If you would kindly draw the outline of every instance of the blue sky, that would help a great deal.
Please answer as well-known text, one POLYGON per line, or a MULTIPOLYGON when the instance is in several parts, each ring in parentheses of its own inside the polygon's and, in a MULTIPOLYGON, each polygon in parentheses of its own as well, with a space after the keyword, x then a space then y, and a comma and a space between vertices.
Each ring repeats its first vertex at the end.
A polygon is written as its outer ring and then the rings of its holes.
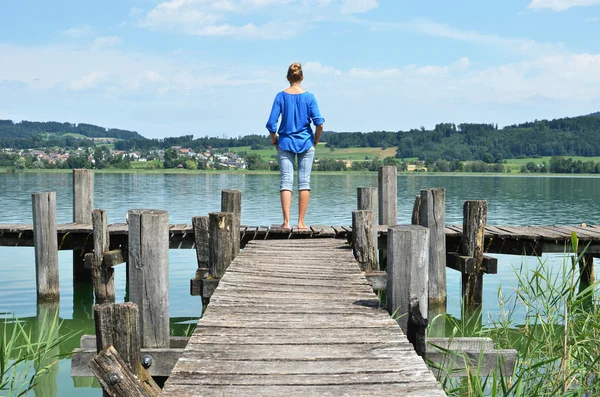
POLYGON ((106 0, 99 2, 72 0, 0 0, 0 119, 84 122, 109 127, 136 130, 148 138, 185 135, 233 137, 252 133, 267 134, 264 127, 275 94, 286 87, 285 73, 289 64, 298 60, 304 65, 305 88, 317 95, 327 130, 344 131, 403 130, 423 126, 430 128, 440 122, 486 122, 504 125, 530 120, 580 115, 600 111, 600 0, 413 1, 395 0, 106 0))

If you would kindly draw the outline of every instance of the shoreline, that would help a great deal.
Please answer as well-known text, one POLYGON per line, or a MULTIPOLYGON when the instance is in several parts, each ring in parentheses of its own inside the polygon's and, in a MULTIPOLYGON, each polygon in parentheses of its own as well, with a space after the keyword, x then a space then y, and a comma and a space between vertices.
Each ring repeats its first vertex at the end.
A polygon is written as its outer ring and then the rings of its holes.
MULTIPOLYGON (((426 172, 398 171, 398 176, 423 176, 428 177, 433 176, 456 177, 525 177, 529 178, 542 177, 577 178, 585 177, 588 178, 600 178, 600 174, 577 174, 555 173, 496 173, 474 172, 426 172)), ((198 170, 176 169, 155 169, 151 170, 143 169, 92 169, 99 174, 152 174, 161 175, 165 174, 182 175, 217 174, 269 175, 278 175, 280 171, 250 170, 198 170)), ((51 173, 72 173, 72 169, 26 169, 0 168, 0 174, 51 173)), ((377 171, 319 171, 313 170, 312 176, 323 175, 377 175, 377 171)))

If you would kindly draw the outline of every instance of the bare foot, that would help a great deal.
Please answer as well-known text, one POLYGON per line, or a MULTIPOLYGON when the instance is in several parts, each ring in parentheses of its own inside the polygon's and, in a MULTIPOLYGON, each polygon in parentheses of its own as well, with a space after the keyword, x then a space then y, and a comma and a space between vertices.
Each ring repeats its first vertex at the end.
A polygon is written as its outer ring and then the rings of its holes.
POLYGON ((280 227, 281 229, 290 230, 291 228, 289 224, 284 223, 280 225, 280 227))
POLYGON ((307 226, 303 223, 299 223, 297 227, 298 230, 309 230, 309 227, 307 226))

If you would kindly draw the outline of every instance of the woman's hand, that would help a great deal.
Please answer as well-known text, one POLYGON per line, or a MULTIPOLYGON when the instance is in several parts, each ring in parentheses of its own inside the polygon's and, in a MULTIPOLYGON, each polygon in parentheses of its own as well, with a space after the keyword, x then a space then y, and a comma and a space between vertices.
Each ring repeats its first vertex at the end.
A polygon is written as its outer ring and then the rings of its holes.
POLYGON ((273 134, 271 135, 272 143, 274 146, 277 151, 278 149, 278 140, 277 135, 273 134))

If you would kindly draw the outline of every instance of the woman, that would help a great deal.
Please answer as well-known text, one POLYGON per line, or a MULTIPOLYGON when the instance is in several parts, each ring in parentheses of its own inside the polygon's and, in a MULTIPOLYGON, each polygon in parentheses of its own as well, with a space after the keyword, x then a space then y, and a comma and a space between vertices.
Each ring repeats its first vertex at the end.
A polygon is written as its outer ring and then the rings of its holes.
POLYGON ((319 141, 323 128, 324 119, 322 118, 314 95, 304 90, 301 86, 303 79, 301 63, 293 63, 288 70, 287 77, 290 87, 276 95, 266 127, 270 133, 271 140, 277 150, 281 176, 280 191, 283 220, 282 228, 290 230, 290 211, 292 196, 294 165, 294 159, 297 158, 298 168, 299 212, 298 221, 298 229, 308 229, 304 221, 310 195, 310 176, 315 153, 315 148, 319 141), (311 121, 316 126, 314 135, 311 126, 311 121), (280 116, 281 120, 277 129, 277 124, 280 116))

